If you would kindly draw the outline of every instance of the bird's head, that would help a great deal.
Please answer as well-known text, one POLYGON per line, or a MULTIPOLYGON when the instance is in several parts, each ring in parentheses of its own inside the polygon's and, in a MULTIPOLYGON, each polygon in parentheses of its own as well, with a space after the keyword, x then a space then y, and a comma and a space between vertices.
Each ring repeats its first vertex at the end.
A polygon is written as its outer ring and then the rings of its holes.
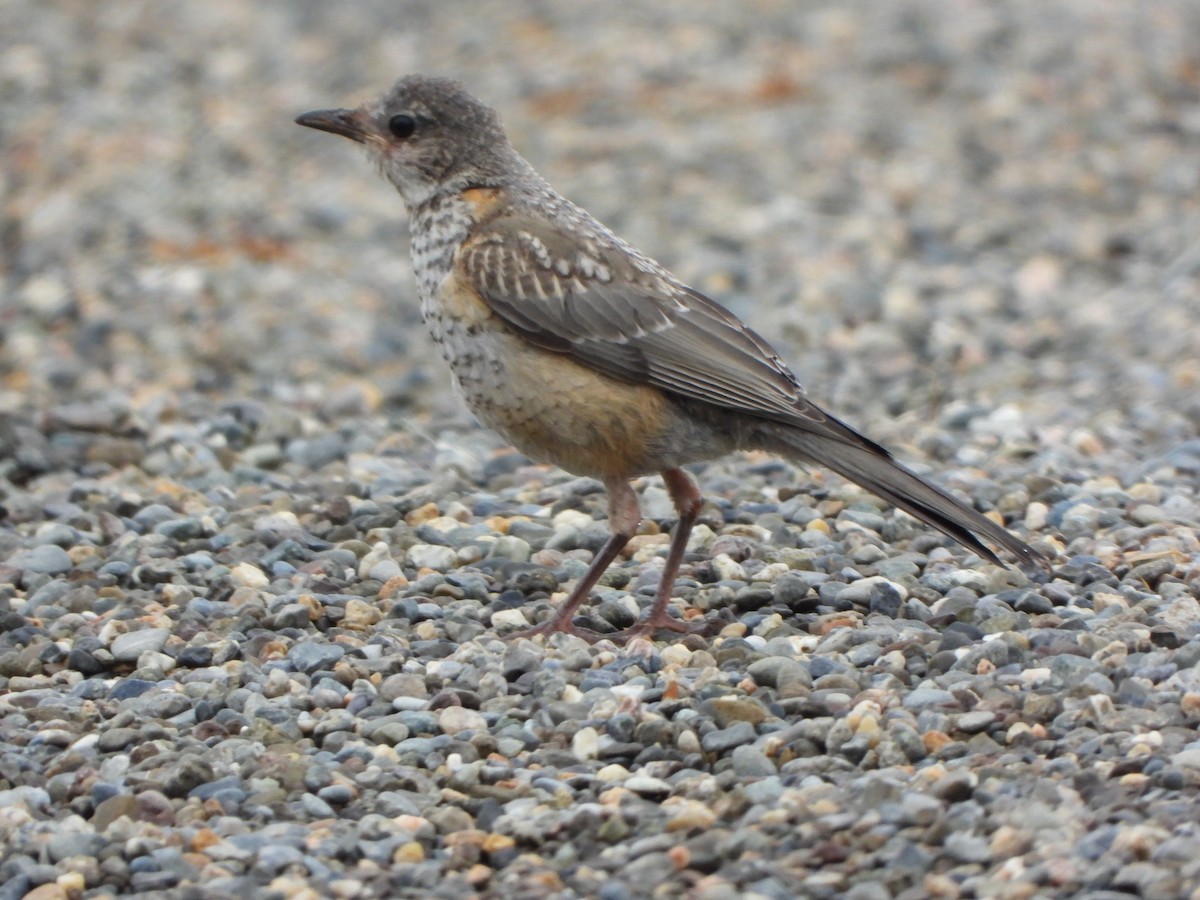
POLYGON ((328 109, 304 113, 295 120, 298 124, 347 137, 364 145, 380 172, 396 187, 411 210, 417 208, 440 194, 458 192, 467 188, 501 186, 529 167, 514 151, 495 112, 466 92, 457 81, 411 74, 399 80, 385 96, 352 109, 328 109))

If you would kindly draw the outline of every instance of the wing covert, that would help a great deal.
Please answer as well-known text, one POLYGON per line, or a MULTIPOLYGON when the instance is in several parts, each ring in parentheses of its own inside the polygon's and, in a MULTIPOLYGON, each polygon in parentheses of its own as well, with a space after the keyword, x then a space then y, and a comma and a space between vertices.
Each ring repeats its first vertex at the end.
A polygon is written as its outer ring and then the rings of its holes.
POLYGON ((459 262, 470 282, 494 313, 532 342, 548 350, 566 354, 611 377, 633 383, 647 383, 689 399, 807 427, 827 420, 824 413, 807 401, 794 376, 767 342, 713 300, 677 282, 669 273, 617 241, 603 242, 550 226, 532 218, 509 214, 488 222, 464 248, 459 262))

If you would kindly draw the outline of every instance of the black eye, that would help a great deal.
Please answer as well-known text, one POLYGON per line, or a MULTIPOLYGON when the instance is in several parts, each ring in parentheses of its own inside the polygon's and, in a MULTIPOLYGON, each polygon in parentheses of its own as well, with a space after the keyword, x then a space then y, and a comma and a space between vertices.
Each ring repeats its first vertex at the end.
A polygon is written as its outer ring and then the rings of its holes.
POLYGON ((397 139, 404 139, 409 137, 415 132, 417 123, 415 119, 411 115, 405 114, 398 114, 391 117, 388 122, 388 129, 397 139))

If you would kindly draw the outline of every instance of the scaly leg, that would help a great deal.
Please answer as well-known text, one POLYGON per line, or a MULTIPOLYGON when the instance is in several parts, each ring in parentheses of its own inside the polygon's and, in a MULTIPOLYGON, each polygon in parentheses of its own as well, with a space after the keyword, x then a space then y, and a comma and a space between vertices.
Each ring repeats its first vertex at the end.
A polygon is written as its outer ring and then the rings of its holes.
POLYGON ((694 478, 682 468, 671 468, 662 472, 665 484, 679 514, 679 518, 673 532, 659 587, 649 613, 633 626, 606 637, 618 642, 641 636, 651 636, 660 629, 683 633, 698 633, 707 629, 704 624, 688 625, 670 616, 667 611, 677 574, 681 564, 690 533, 702 507, 702 495, 694 478))
POLYGON ((637 497, 627 480, 611 479, 604 482, 609 495, 609 514, 612 533, 593 560, 589 568, 555 614, 537 626, 506 636, 512 639, 563 632, 577 635, 591 642, 611 637, 574 625, 573 618, 577 609, 588 596, 602 575, 635 533, 641 521, 641 513, 637 497))

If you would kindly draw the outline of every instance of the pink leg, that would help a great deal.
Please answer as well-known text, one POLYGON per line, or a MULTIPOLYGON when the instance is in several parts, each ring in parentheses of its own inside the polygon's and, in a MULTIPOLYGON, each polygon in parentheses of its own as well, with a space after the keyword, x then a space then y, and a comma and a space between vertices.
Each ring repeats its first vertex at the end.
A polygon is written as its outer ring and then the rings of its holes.
POLYGON ((510 638, 530 637, 558 632, 572 633, 592 642, 609 637, 574 625, 573 618, 577 609, 588 596, 597 582, 636 531, 641 521, 641 513, 637 497, 627 480, 610 479, 605 482, 609 495, 610 526, 613 532, 596 555, 587 571, 561 606, 553 616, 535 627, 511 634, 510 638))
POLYGON ((671 617, 667 611, 675 581, 691 531, 702 507, 702 496, 694 478, 683 469, 671 468, 662 472, 665 484, 679 514, 679 518, 673 532, 659 588, 650 612, 635 625, 607 637, 620 642, 633 637, 653 635, 657 630, 667 630, 682 633, 695 633, 705 630, 705 625, 691 626, 671 617))

